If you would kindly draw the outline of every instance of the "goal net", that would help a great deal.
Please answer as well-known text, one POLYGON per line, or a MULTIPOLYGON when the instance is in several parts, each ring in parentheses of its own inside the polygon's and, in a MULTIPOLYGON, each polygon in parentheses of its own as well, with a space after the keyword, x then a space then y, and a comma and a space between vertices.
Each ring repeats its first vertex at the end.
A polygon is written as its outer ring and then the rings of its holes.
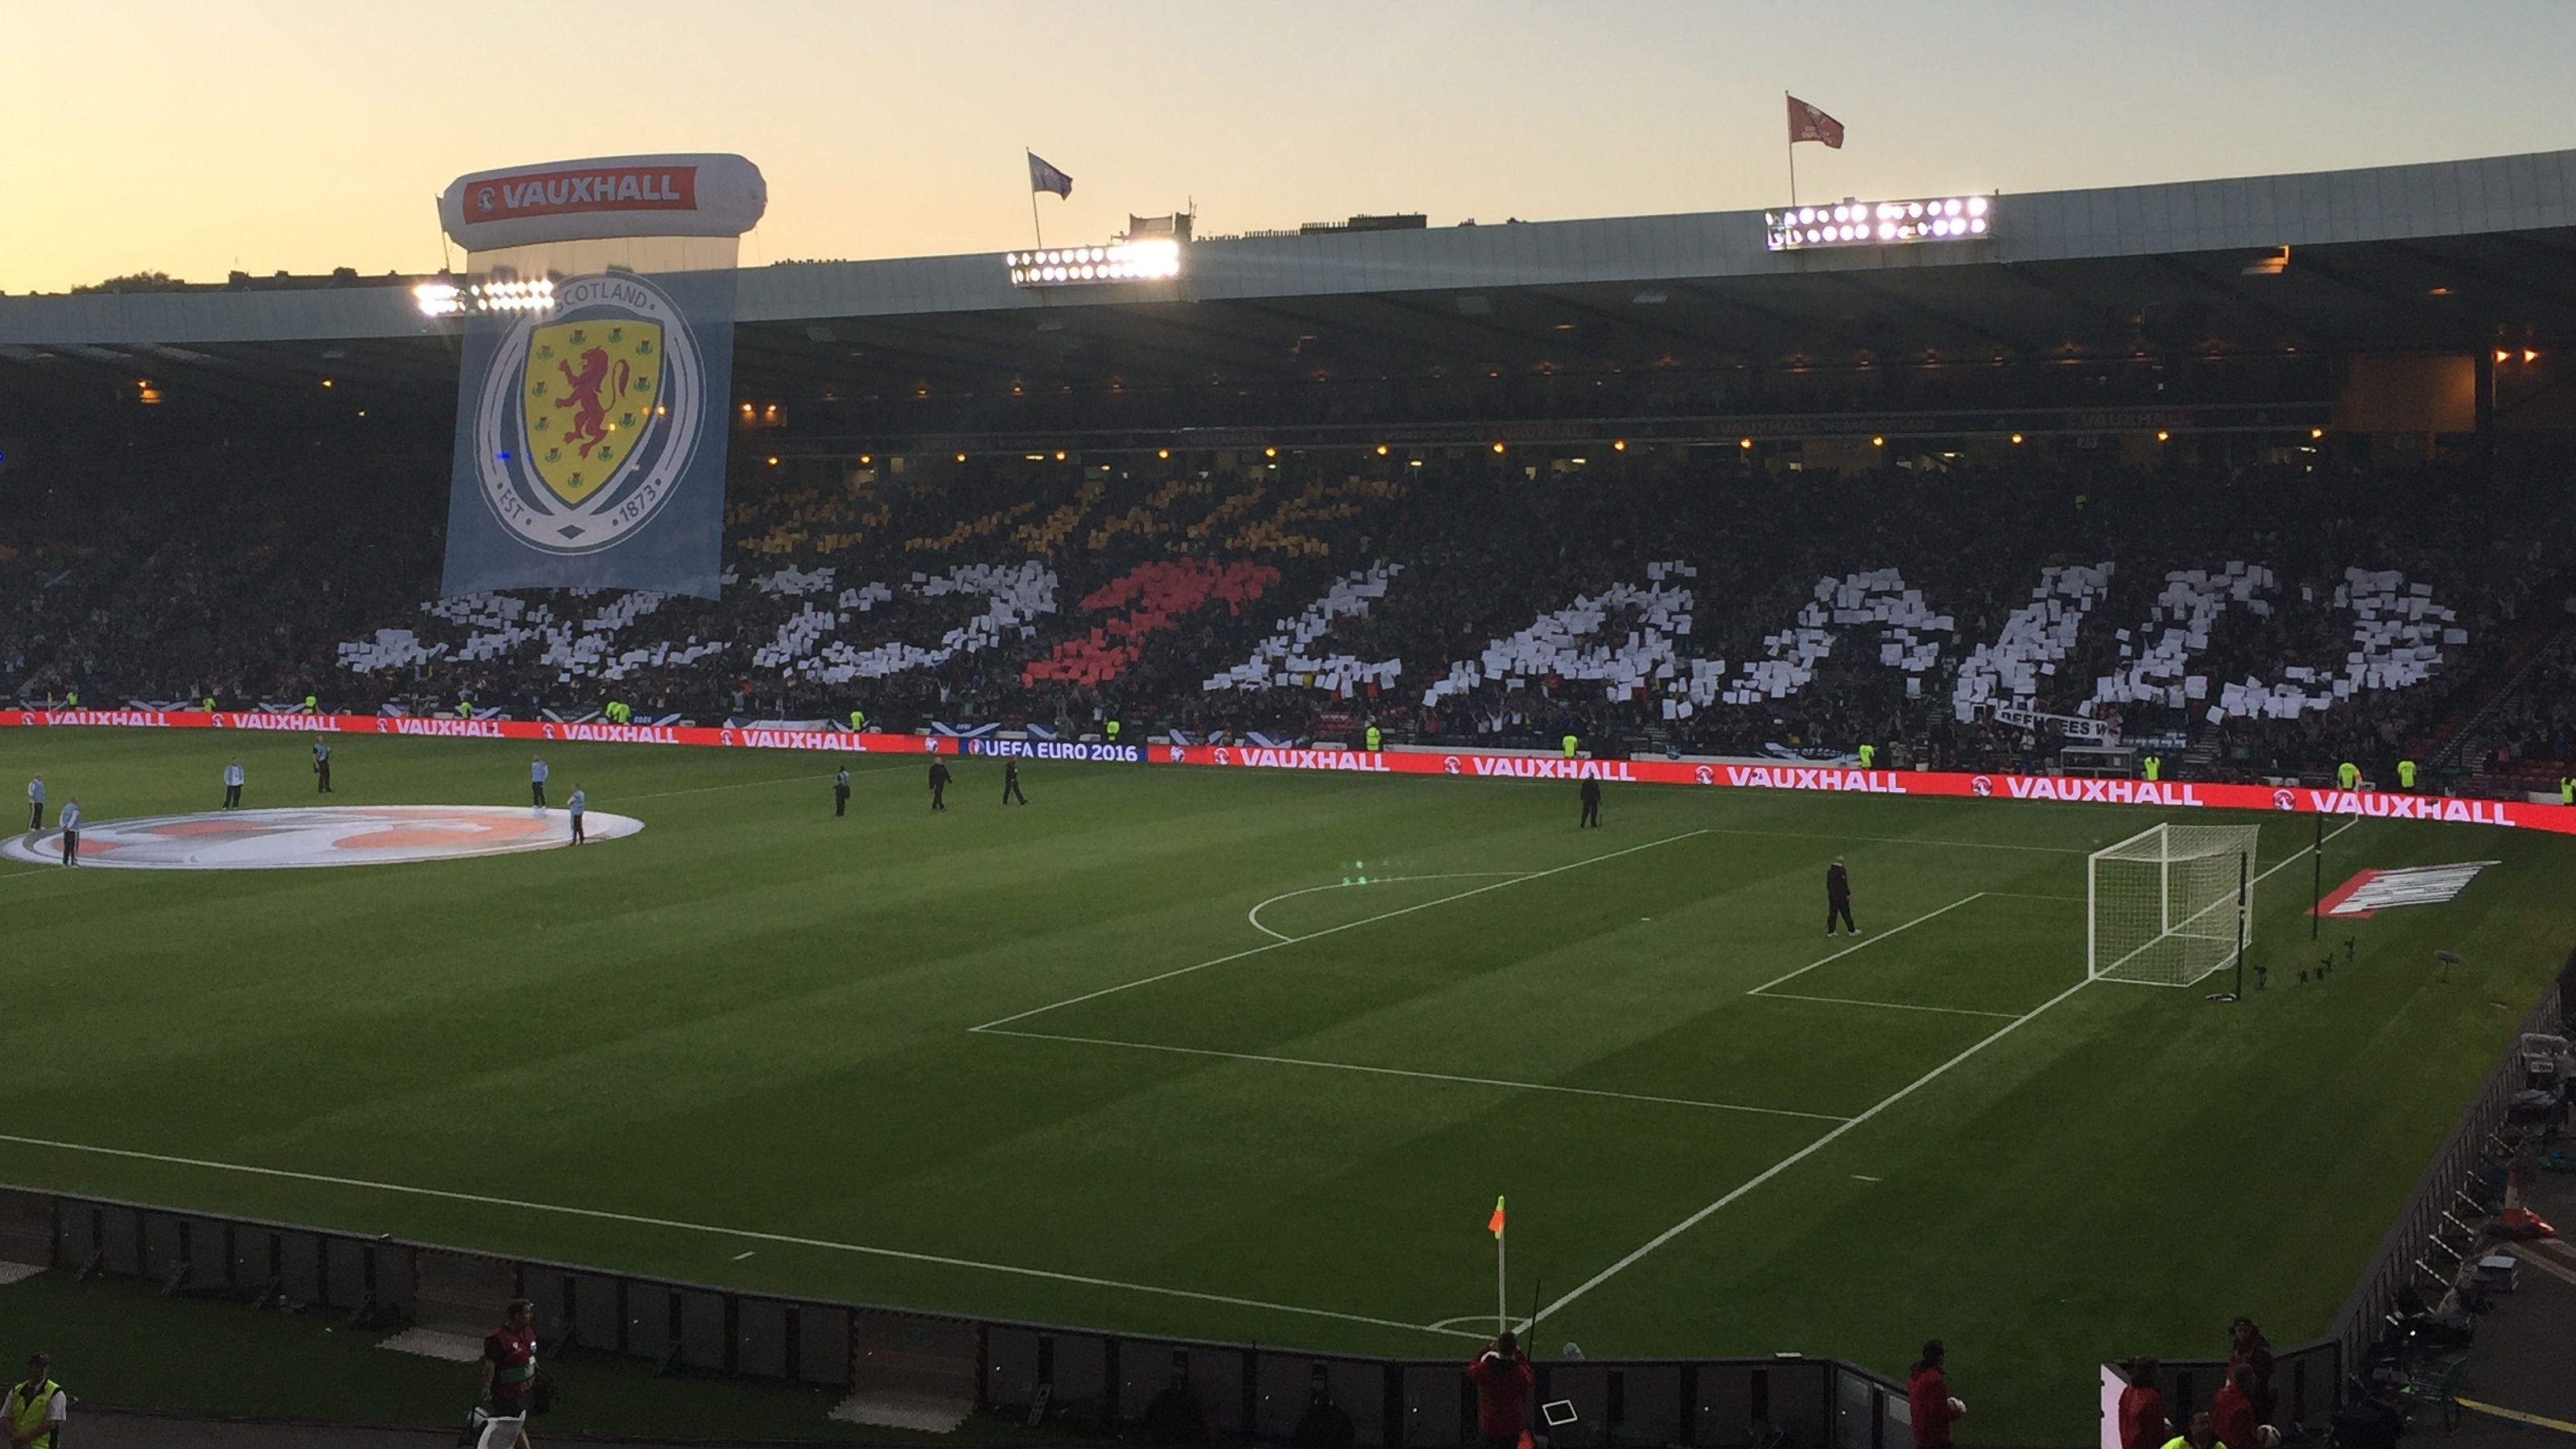
POLYGON ((2088 857, 2088 978, 2186 987, 2234 960, 2240 939, 2251 940, 2254 865, 2260 827, 2161 824, 2088 857))

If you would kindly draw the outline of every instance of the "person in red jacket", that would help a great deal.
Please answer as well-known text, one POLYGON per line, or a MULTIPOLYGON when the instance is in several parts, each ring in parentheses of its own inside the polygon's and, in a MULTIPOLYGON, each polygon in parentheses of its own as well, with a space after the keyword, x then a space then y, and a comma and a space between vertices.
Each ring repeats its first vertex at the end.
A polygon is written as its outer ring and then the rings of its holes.
POLYGON ((1536 1378, 1528 1357, 1520 1351, 1515 1333, 1506 1330, 1466 1368, 1466 1377, 1476 1386, 1478 1426, 1486 1449, 1517 1449, 1526 1428, 1526 1397, 1536 1378))
POLYGON ((1950 1395, 1943 1368, 1944 1344, 1937 1338, 1925 1343, 1922 1358, 1911 1368, 1908 1390, 1912 1437, 1917 1449, 1945 1449, 1952 1444, 1951 1424, 1966 1413, 1964 1403, 1950 1395))
POLYGON ((2151 1356, 2134 1360, 2129 1377, 2129 1383, 2120 1396, 2117 1414, 2117 1426, 2122 1449, 2163 1449, 2173 1432, 2159 1387, 2160 1362, 2151 1356))
POLYGON ((2234 1449, 2260 1449, 2258 1438, 2258 1421, 2252 1399, 2253 1375, 2249 1367, 2241 1364, 2231 1368, 2227 1380, 2213 1396, 2211 1408, 2213 1427, 2220 1441, 2234 1449))

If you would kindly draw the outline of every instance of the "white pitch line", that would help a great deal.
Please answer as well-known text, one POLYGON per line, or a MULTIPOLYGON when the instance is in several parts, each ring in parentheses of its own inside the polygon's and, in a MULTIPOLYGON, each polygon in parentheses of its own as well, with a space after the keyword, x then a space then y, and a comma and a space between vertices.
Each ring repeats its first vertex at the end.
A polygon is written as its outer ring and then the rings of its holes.
POLYGON ((1258 955, 1289 945, 1312 940, 1534 880, 1710 833, 1708 829, 1698 829, 1539 871, 1348 922, 1297 937, 1273 941, 1188 966, 1110 986, 977 1025, 968 1029, 979 1033, 1059 1009, 1258 955))
POLYGON ((1925 1005, 1815 996, 1776 992, 1763 992, 1763 999, 1804 1001, 1808 1002, 2005 1019, 2011 1019, 2014 1013, 1925 1005))
POLYGON ((1553 1315, 1688 1230, 1859 1127, 2084 988, 2088 982, 2081 980, 2022 1016, 2016 1018, 1851 1119, 1839 1125, 1646 1242, 1541 1310, 1541 1316, 1553 1315))
MULTIPOLYGON (((2092 977, 2077 982, 2024 1015, 2018 1017, 1876 1104, 1662 1232, 1541 1310, 1541 1317, 1558 1312, 1667 1243, 1886 1110, 1955 1067, 2092 984, 2092 977)), ((2254 885, 2315 852, 2312 848, 2278 862, 2255 878, 2254 885)), ((2355 819, 2326 834, 2325 840, 2331 841, 2360 821, 2355 819)))
POLYGON ((1988 892, 1977 892, 1884 931, 1880 935, 1859 941, 1850 946, 1747 991, 1746 995, 1757 995, 1806 973, 1972 902, 1985 896, 1988 892))
POLYGON ((1255 929, 1284 942, 1299 939, 1267 927, 1259 919, 1259 913, 1270 905, 1304 895, 1359 886, 1409 881, 1514 876, 1523 876, 1528 872, 1488 871, 1447 873, 1412 876, 1389 876, 1376 880, 1344 881, 1304 888, 1274 896, 1256 904, 1247 913, 1247 921, 1255 929))
POLYGON ((125 1159, 344 1187, 717 1236, 1001 1274, 1422 1332, 1434 1331, 1420 1325, 1350 1313, 1040 1269, 762 1231, 392 1183, 6 1134, 0 1134, 0 1142, 125 1159))
POLYGON ((984 1034, 1019 1038, 1121 1048, 1240 1061, 1436 1081, 1517 1090, 1548 1092, 1722 1111, 1781 1116, 1832 1122, 1848 1120, 1837 1115, 1516 1080, 1491 1078, 1321 1060, 1059 1034, 984 1028, 984 1034))

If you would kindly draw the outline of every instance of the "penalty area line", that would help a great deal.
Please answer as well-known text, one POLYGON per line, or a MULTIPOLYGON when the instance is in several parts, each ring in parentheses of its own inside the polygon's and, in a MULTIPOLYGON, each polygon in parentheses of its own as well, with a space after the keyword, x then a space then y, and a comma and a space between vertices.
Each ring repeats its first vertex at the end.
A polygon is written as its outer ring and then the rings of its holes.
POLYGON ((1986 896, 1988 892, 1976 892, 1910 920, 1797 969, 1748 990, 1745 995, 1761 995, 1786 982, 1949 912, 1986 896))
POLYGON ((78 1153, 570 1217, 985 1272, 1076 1285, 1421 1332, 1446 1332, 1421 1325, 1364 1315, 1121 1280, 757 1230, 401 1184, 0 1133, 0 1142, 78 1153))
POLYGON ((1860 1113, 1688 1216, 1613 1263, 1542 1309, 1541 1316, 1552 1316, 1702 1222, 1879 1115, 2083 989, 2089 982, 2082 980, 2001 1027, 1860 1113))
POLYGON ((1764 993, 1766 999, 1802 1001, 1816 1003, 2005 1019, 2011 1019, 2015 1013, 1938 1006, 1804 995, 1781 992, 1764 993))
POLYGON ((1313 940, 1535 880, 1711 833, 1708 829, 1698 829, 1514 877, 1333 926, 1301 936, 1278 939, 1212 959, 1103 988, 999 1018, 968 1028, 972 1032, 985 1032, 1049 1012, 1255 956, 1287 946, 1313 940))
MULTIPOLYGON (((1540 1317, 1556 1314, 1679 1236, 1841 1138, 2084 989, 2096 978, 2082 979, 1938 1065, 1894 1093, 1685 1218, 1605 1268, 1541 1310, 1540 1317)), ((2257 885, 2313 851, 2286 858, 2255 878, 2251 884, 2257 885)), ((2328 843, 2360 822, 2356 819, 2326 834, 2328 843)))
POLYGON ((1301 1058, 1039 1032, 986 1028, 982 1034, 1098 1046, 1324 1070, 1331 1070, 1524 1091, 1537 1091, 1720 1111, 1779 1116, 1831 1122, 1847 1121, 1839 1115, 1562 1085, 1301 1058))

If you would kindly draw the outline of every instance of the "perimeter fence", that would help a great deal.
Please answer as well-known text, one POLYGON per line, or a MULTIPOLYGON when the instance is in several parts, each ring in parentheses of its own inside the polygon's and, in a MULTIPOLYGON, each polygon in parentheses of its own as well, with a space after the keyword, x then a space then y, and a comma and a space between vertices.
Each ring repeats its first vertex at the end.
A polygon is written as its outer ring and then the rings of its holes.
MULTIPOLYGON (((1373 1357, 933 1313, 823 1299, 779 1296, 543 1260, 497 1256, 414 1241, 30 1189, 0 1187, 0 1260, 157 1283, 166 1294, 335 1313, 364 1328, 456 1333, 474 1344, 514 1296, 533 1302, 545 1354, 607 1354, 678 1372, 843 1388, 860 1404, 894 1415, 986 1413, 1104 1433, 1142 1421, 1152 1400, 1176 1381, 1187 1384, 1221 1439, 1287 1441, 1320 1395, 1350 1417, 1358 1445, 1379 1449, 1457 1449, 1480 1442, 1462 1353, 1435 1359, 1373 1357)), ((1785 1354, 1759 1358, 1570 1359, 1537 1361, 1532 1427, 1554 1418, 1553 1449, 1648 1445, 1734 1446, 1770 1443, 1819 1449, 1905 1449, 1911 1442, 1903 1384, 1840 1360, 1785 1354)))

